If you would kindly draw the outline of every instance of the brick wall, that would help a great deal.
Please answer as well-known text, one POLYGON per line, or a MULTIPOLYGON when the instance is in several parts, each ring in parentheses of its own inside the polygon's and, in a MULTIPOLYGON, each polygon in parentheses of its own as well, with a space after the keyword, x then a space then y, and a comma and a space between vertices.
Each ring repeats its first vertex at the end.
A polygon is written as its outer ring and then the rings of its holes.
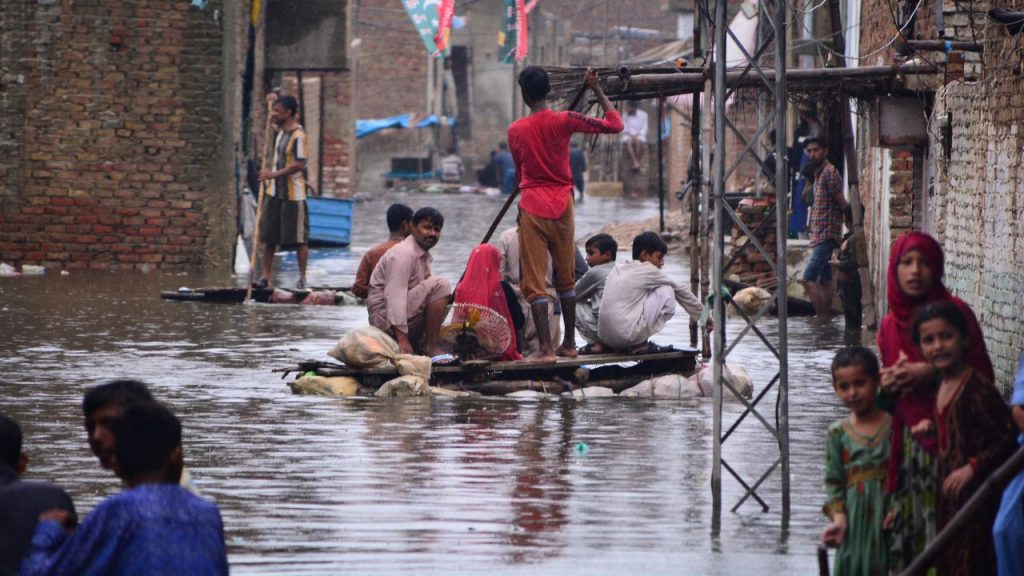
MULTIPOLYGON (((1010 37, 1002 28, 983 17, 989 4, 946 5, 945 33, 954 40, 983 41, 985 55, 965 54, 965 73, 979 77, 977 82, 952 81, 944 86, 940 77, 929 125, 930 144, 927 157, 922 150, 869 150, 862 179, 870 241, 877 256, 889 252, 884 240, 894 240, 901 231, 912 226, 928 228, 943 244, 946 254, 946 285, 971 305, 980 320, 996 371, 997 384, 1004 389, 1010 386, 1019 355, 1024 348, 1024 326, 1020 321, 1020 295, 1024 290, 1024 241, 1022 237, 1021 210, 1024 205, 1024 136, 1019 132, 1024 119, 1024 79, 1020 73, 1024 37, 1010 37), (920 209, 926 164, 930 164, 933 180, 926 211, 920 209), (887 223, 880 205, 882 179, 887 177, 890 194, 887 223), (946 150, 944 122, 947 113, 951 113, 951 147, 946 150), (876 174, 884 163, 892 167, 884 176, 876 174), (882 228, 890 225, 888 238, 882 228)), ((893 27, 883 1, 863 4, 862 55, 881 47, 893 27)), ((925 4, 915 30, 919 38, 936 38, 931 2, 925 4)), ((871 262, 876 283, 884 279, 883 261, 871 262)), ((1023 0, 1011 0, 991 4, 1019 10, 1024 8, 1023 0)), ((876 57, 889 62, 884 51, 876 57)), ((927 55, 941 60, 942 53, 927 55)))
POLYGON ((202 11, 187 3, 150 0, 85 0, 74 2, 5 2, 0 15, 0 67, 0 131, 2 143, 0 206, 0 260, 68 268, 126 269, 155 267, 168 268, 223 262, 230 255, 234 218, 220 216, 233 206, 234 190, 229 161, 223 153, 224 101, 221 88, 231 81, 223 74, 224 26, 222 1, 214 0, 202 11))

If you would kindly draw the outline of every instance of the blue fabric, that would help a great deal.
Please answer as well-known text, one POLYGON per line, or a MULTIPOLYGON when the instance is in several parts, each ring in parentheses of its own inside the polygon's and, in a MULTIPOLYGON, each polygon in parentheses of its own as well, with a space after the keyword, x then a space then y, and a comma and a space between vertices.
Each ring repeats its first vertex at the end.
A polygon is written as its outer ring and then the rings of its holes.
POLYGON ((803 278, 805 282, 819 282, 823 284, 827 284, 831 282, 832 276, 832 267, 830 263, 831 257, 837 246, 835 240, 828 240, 813 247, 812 254, 804 273, 803 278))
POLYGON ((516 183, 516 173, 514 167, 513 169, 504 171, 502 181, 502 191, 504 195, 510 195, 514 191, 516 183))
MULTIPOLYGON (((1000 508, 993 527, 993 534, 996 547, 998 571, 999 576, 1024 576, 1024 471, 1010 482, 1004 491, 1000 508)), ((1022 354, 1015 380, 1011 402, 1011 406, 1024 406, 1024 354, 1022 354)), ((1017 440, 1024 446, 1024 433, 1017 440)))
MULTIPOLYGON (((792 204, 792 209, 789 226, 790 233, 795 235, 807 231, 808 207, 804 202, 802 196, 803 189, 806 184, 804 179, 798 177, 793 189, 792 204)), ((808 160, 806 153, 802 152, 798 169, 802 169, 807 164, 808 160)))
POLYGON ((90 575, 123 576, 144 574, 151 575, 227 575, 228 568, 221 517, 215 505, 192 494, 176 484, 146 484, 104 499, 70 537, 55 521, 41 522, 37 525, 29 553, 20 567, 20 575, 90 575))
POLYGON ((406 114, 380 119, 365 119, 356 121, 356 138, 359 139, 379 131, 391 128, 408 128, 410 124, 412 116, 411 114, 406 114))
MULTIPOLYGON (((424 128, 442 125, 442 123, 436 115, 431 114, 414 126, 417 128, 424 128)), ((448 117, 445 124, 450 127, 455 125, 456 121, 455 117, 448 117)))

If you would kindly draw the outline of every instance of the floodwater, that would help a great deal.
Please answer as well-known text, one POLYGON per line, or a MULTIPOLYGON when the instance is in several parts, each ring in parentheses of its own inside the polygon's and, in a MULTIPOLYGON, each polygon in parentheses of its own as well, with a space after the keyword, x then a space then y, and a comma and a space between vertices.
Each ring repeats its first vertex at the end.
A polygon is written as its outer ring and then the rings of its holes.
MULTIPOLYGON (((233 573, 293 574, 810 574, 818 570, 814 551, 825 522, 821 513, 824 433, 828 423, 843 413, 830 388, 827 367, 834 351, 848 342, 838 319, 826 327, 798 317, 790 320, 790 434, 792 450, 792 518, 788 530, 781 529, 779 474, 772 474, 759 491, 770 511, 748 500, 734 513, 729 511, 743 494, 740 485, 726 473, 720 525, 715 522, 711 502, 711 403, 608 398, 583 401, 461 398, 343 399, 293 396, 275 369, 320 358, 346 330, 367 322, 362 307, 241 306, 161 301, 159 290, 245 282, 243 278, 194 274, 75 272, 68 276, 0 278, 0 410, 22 422, 31 459, 29 478, 53 480, 67 488, 83 513, 120 486, 89 454, 79 412, 83 389, 114 377, 142 378, 181 416, 186 430, 186 460, 202 493, 217 503, 223 513, 233 573)), ((502 198, 394 194, 356 205, 352 248, 312 251, 309 280, 318 285, 349 285, 363 251, 385 237, 384 212, 390 201, 438 207, 448 219, 435 255, 435 272, 454 279, 502 203, 502 198)), ((750 483, 757 479, 778 453, 761 425, 748 417, 723 447, 724 459, 750 483)), ((656 216, 655 202, 589 199, 578 207, 577 233, 582 237, 606 224, 656 216)), ((729 358, 751 372, 757 394, 775 371, 765 347, 748 336, 729 358)), ((686 316, 682 311, 657 341, 688 343, 686 316)), ((284 256, 277 283, 291 286, 296 269, 293 255, 284 256)), ((687 279, 683 254, 669 254, 666 270, 687 279)), ((762 403, 767 418, 774 422, 775 391, 762 403)), ((739 413, 738 404, 726 404, 727 426, 739 413)), ((761 327, 771 338, 775 320, 766 318, 761 327)), ((738 334, 740 326, 730 322, 729 335, 738 334)))

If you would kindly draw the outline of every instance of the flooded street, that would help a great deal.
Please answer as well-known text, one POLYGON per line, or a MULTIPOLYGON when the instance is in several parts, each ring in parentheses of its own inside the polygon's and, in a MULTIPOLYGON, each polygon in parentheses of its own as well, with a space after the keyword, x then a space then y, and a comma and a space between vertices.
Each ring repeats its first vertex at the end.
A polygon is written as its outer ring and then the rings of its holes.
MULTIPOLYGON (((790 320, 790 424, 792 448, 792 520, 788 534, 780 530, 778 474, 759 492, 772 509, 765 513, 752 501, 730 514, 742 491, 726 474, 721 529, 711 533, 711 402, 641 401, 619 398, 551 401, 463 398, 337 399, 293 396, 274 368, 289 367, 304 359, 320 359, 346 330, 367 323, 363 307, 242 306, 161 301, 158 292, 185 286, 244 284, 244 278, 198 274, 75 272, 68 276, 0 278, 0 409, 22 423, 31 460, 28 478, 52 480, 66 487, 83 513, 120 487, 88 452, 80 409, 83 389, 114 377, 142 378, 182 418, 186 436, 186 461, 200 490, 222 509, 233 573, 348 574, 816 574, 815 549, 826 520, 821 512, 824 430, 843 411, 829 384, 828 364, 835 350, 845 344, 841 318, 826 327, 801 317, 790 320)), ((352 248, 312 250, 309 277, 313 285, 349 285, 364 251, 387 236, 383 213, 392 201, 439 208, 448 220, 435 250, 434 273, 457 280, 472 246, 479 241, 504 198, 394 194, 356 205, 352 248)), ((752 482, 778 454, 766 432, 749 418, 723 447, 724 458, 752 482)), ((589 199, 577 208, 577 234, 581 239, 608 223, 633 221, 657 215, 657 202, 589 199)), ((776 370, 764 347, 749 337, 729 358, 749 371, 757 394, 776 370)), ((681 309, 657 342, 688 344, 686 315, 681 309)), ((278 284, 291 287, 296 277, 294 254, 279 263, 278 284)), ((684 254, 668 254, 666 272, 688 280, 684 254)), ((769 417, 776 395, 772 391, 762 405, 769 417)), ((765 319, 760 326, 771 337, 775 319, 765 319)), ((738 404, 726 404, 728 414, 739 414, 738 404)))

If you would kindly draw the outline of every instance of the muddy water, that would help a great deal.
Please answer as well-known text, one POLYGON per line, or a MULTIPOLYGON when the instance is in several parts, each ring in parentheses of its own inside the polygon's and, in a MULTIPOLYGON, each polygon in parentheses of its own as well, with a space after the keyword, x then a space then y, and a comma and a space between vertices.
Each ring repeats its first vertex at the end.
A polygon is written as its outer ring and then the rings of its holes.
MULTIPOLYGON (((200 489, 221 506, 234 573, 469 574, 665 574, 814 573, 815 547, 824 520, 820 513, 823 431, 842 412, 828 385, 827 365, 834 350, 846 343, 839 320, 828 327, 793 318, 790 323, 793 520, 787 533, 780 530, 778 474, 761 489, 769 512, 750 502, 730 513, 742 490, 727 476, 721 525, 714 531, 709 484, 711 464, 711 403, 604 399, 581 402, 496 399, 330 399, 293 396, 273 369, 307 358, 320 358, 346 329, 365 323, 365 310, 355 307, 240 306, 163 302, 156 297, 160 289, 241 282, 236 278, 194 274, 78 273, 0 280, 0 409, 22 422, 32 460, 29 477, 53 480, 67 487, 83 512, 119 487, 88 453, 79 409, 82 390, 111 377, 140 377, 184 419, 188 463, 200 489)), ((435 271, 454 279, 500 205, 501 199, 459 196, 394 196, 357 205, 353 247, 313 252, 309 277, 314 284, 348 285, 364 250, 383 238, 383 213, 391 200, 438 207, 448 219, 435 256, 435 271)), ((724 446, 724 458, 750 481, 760 475, 777 452, 762 429, 748 419, 724 446)), ((635 220, 656 214, 656 204, 592 199, 577 208, 580 236, 610 222, 635 220)), ((775 371, 763 347, 748 339, 731 357, 751 372, 757 391, 775 371)), ((687 342, 685 313, 659 338, 660 343, 687 342)), ((295 258, 287 254, 279 265, 279 284, 294 282, 295 258)), ((668 255, 667 271, 686 275, 682 255, 668 255)), ((774 392, 763 405, 774 406, 774 392)))

